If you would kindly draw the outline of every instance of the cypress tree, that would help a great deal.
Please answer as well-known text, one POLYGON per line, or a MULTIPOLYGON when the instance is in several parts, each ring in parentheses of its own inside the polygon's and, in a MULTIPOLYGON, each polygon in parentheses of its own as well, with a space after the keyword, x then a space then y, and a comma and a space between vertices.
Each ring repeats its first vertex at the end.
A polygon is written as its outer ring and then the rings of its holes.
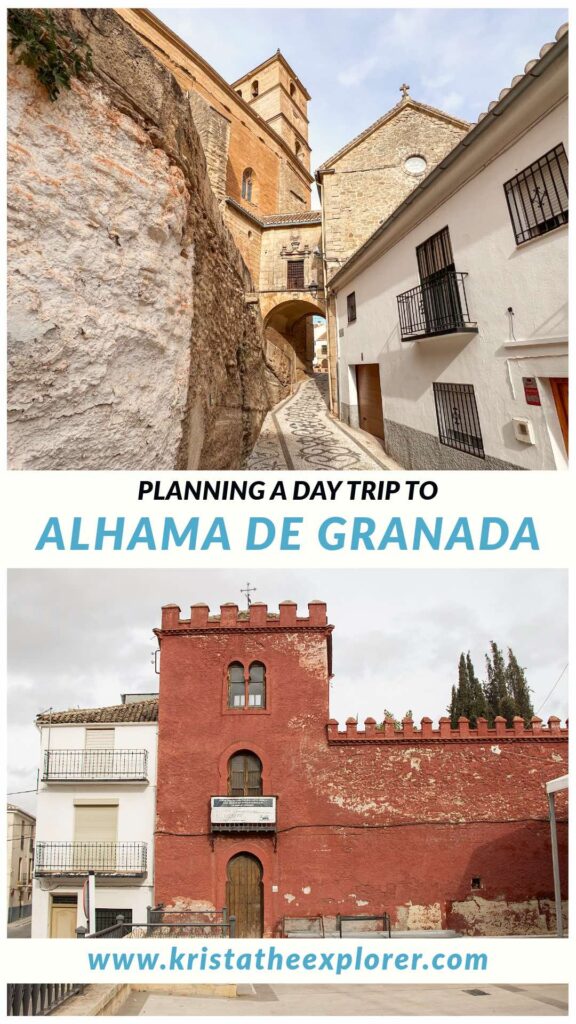
POLYGON ((525 671, 519 664, 511 648, 508 648, 508 663, 506 669, 506 678, 508 691, 514 706, 514 714, 523 718, 526 725, 529 725, 534 714, 534 710, 530 695, 531 691, 526 680, 525 671))
POLYGON ((486 717, 487 712, 485 695, 480 682, 476 676, 469 651, 466 658, 466 664, 468 679, 468 685, 470 696, 470 702, 468 712, 468 716, 472 727, 476 727, 478 717, 486 717))
POLYGON ((446 709, 451 721, 451 727, 456 728, 459 715, 458 700, 457 688, 453 684, 451 692, 451 702, 447 709, 446 709))
POLYGON ((513 717, 514 711, 508 695, 505 663, 503 655, 495 642, 491 640, 490 645, 491 654, 486 655, 487 680, 484 687, 487 716, 491 727, 496 716, 501 715, 507 719, 513 717))

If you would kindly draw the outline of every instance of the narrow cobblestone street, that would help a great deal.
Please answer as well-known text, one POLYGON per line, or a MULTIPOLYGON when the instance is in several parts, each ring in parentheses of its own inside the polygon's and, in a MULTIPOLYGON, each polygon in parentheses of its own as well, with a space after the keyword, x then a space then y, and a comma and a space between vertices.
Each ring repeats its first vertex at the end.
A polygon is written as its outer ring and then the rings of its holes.
POLYGON ((305 470, 378 471, 399 469, 398 464, 388 457, 379 441, 365 432, 347 426, 330 415, 328 408, 328 374, 317 374, 302 384, 295 393, 268 413, 255 446, 247 462, 247 469, 259 471, 305 470))

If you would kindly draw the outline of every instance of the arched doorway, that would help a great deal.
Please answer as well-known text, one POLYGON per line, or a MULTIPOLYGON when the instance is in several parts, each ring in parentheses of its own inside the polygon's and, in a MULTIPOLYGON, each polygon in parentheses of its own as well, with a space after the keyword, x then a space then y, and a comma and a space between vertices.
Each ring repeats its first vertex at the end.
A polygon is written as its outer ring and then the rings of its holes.
POLYGON ((261 937, 263 933, 263 884, 262 880, 263 872, 262 865, 258 858, 248 853, 239 853, 229 860, 227 868, 226 903, 229 913, 236 917, 236 937, 244 938, 253 937, 261 937))
MULTIPOLYGON (((267 362, 274 369, 279 380, 286 389, 285 393, 280 395, 279 399, 286 396, 296 383, 313 375, 315 360, 315 324, 324 319, 324 311, 319 301, 306 298, 280 301, 266 311, 264 319, 267 344, 267 362)), ((270 295, 269 302, 274 299, 270 295)))

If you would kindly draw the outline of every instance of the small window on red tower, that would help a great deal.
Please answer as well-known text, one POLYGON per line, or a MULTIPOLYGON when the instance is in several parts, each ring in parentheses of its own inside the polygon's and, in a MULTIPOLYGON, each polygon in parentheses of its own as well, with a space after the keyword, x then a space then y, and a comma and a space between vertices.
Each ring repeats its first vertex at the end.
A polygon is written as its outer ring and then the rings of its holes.
POLYGON ((228 795, 236 797, 257 796, 262 795, 262 765, 260 759, 254 754, 248 751, 239 751, 230 758, 228 765, 228 795))
POLYGON ((245 706, 245 688, 244 669, 242 664, 236 662, 229 665, 228 676, 228 707, 235 708, 241 708, 245 706))
POLYGON ((253 662, 250 667, 249 673, 248 696, 248 707, 265 708, 265 666, 259 662, 253 662))

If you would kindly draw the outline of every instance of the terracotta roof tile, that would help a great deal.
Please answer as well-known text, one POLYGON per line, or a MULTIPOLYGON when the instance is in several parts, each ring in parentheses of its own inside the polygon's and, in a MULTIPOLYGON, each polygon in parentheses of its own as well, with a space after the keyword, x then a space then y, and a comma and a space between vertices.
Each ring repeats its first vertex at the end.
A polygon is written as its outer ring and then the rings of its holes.
POLYGON ((500 92, 497 99, 490 102, 486 110, 479 115, 477 119, 477 123, 484 119, 491 110, 527 75, 534 69, 538 63, 568 32, 569 28, 568 23, 564 23, 556 32, 554 42, 545 43, 540 49, 538 58, 531 59, 525 66, 522 74, 515 75, 511 81, 510 86, 503 88, 500 92))
POLYGON ((321 223, 321 210, 311 210, 300 213, 283 214, 279 213, 263 217, 262 222, 264 226, 269 226, 311 223, 321 223))
POLYGON ((230 196, 226 196, 226 202, 243 214, 248 218, 262 227, 266 227, 305 224, 321 224, 321 210, 306 210, 299 213, 279 213, 263 216, 258 216, 230 196))
POLYGON ((37 716, 36 724, 69 724, 127 722, 153 722, 158 720, 158 698, 152 698, 143 701, 105 707, 83 709, 77 708, 54 712, 45 712, 37 716))

